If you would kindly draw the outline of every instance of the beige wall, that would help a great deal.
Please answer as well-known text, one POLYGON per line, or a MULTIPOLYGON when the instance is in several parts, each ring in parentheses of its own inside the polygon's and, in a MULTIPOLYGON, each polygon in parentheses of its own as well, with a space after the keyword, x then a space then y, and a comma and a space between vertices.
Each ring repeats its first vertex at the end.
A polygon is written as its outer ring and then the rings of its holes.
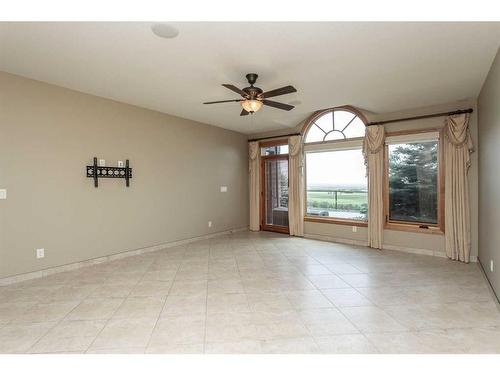
POLYGON ((248 226, 247 136, 219 128, 112 101, 0 72, 0 188, 8 189, 8 200, 0 200, 0 278, 13 275, 167 242, 248 226), (101 180, 99 188, 95 189, 92 180, 85 177, 85 165, 91 163, 94 156, 105 159, 108 165, 116 165, 117 160, 130 159, 133 175, 130 188, 126 188, 124 180, 101 180), (45 259, 36 260, 35 248, 45 248, 45 259), (228 193, 220 193, 220 185, 228 186, 228 193), (208 219, 213 222, 212 228, 208 228, 208 219))
MULTIPOLYGON (((444 256, 445 249, 444 244, 444 235, 415 233, 402 231, 384 230, 384 247, 391 249, 398 249, 444 256)), ((390 113, 378 114, 362 110, 369 121, 385 120, 416 116, 424 114, 445 112, 458 109, 473 108, 470 123, 471 135, 476 148, 478 143, 477 128, 477 113, 475 100, 464 100, 435 106, 390 113)), ((347 242, 353 241, 360 244, 367 242, 367 229, 362 227, 353 232, 351 226, 305 222, 305 235, 321 236, 327 239, 337 239, 347 242)), ((469 171, 469 176, 471 207, 471 224, 472 258, 475 259, 478 253, 478 159, 477 152, 471 155, 471 167, 469 171)), ((444 116, 422 120, 394 123, 386 125, 386 131, 411 130, 416 129, 435 128, 444 126, 444 116)), ((294 128, 279 132, 262 133, 251 135, 250 138, 269 136, 298 132, 302 129, 303 123, 294 128)))
POLYGON ((498 172, 500 164, 500 52, 498 52, 480 94, 478 101, 479 139, 481 147, 479 154, 479 210, 480 214, 479 221, 479 259, 490 282, 498 295, 500 295, 500 242, 500 232, 499 228, 500 218, 500 176, 498 172), (490 271, 490 261, 494 261, 494 272, 490 271))

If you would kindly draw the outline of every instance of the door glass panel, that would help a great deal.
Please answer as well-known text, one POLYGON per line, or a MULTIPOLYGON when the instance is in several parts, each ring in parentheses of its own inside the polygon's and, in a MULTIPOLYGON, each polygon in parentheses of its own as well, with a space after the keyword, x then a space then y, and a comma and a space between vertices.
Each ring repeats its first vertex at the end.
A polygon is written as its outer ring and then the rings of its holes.
POLYGON ((266 160, 264 165, 265 169, 265 224, 284 227, 288 227, 288 159, 272 159, 270 160, 266 160))
POLYGON ((288 154, 288 145, 277 145, 279 146, 262 147, 261 150, 261 156, 279 155, 282 154, 288 154))

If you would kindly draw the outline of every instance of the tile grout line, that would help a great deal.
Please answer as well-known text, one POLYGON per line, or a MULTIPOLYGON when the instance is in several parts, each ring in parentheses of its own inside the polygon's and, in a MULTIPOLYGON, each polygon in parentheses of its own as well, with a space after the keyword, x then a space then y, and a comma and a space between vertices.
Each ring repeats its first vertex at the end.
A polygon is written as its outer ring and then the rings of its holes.
MULTIPOLYGON (((359 334, 361 334, 377 351, 378 352, 380 353, 380 351, 378 347, 373 344, 362 330, 343 312, 341 308, 337 307, 334 303, 334 305, 339 312, 359 331, 358 335, 359 334)), ((326 297, 322 292, 320 289, 321 294, 326 298, 328 299, 328 297, 326 297)))
MULTIPOLYGON (((369 298, 357 289, 360 287, 355 287, 348 283, 345 279, 338 275, 345 282, 349 285, 355 290, 366 298, 376 307, 386 314, 392 319, 405 328, 405 330, 396 332, 390 331, 377 332, 373 334, 383 334, 410 333, 415 334, 424 331, 433 330, 431 329, 413 329, 409 328, 401 321, 386 311, 383 306, 376 303, 369 298)), ((351 322, 370 343, 379 353, 380 351, 379 347, 353 322, 338 308, 341 313, 351 322)), ((404 304, 396 304, 390 306, 404 306, 404 304)), ((467 329, 472 329, 475 327, 467 327, 467 329)), ((403 288, 409 288, 406 286, 400 286, 403 288)), ((370 273, 364 272, 365 276, 370 273)), ((455 327, 451 329, 458 329, 458 327, 455 327)), ((450 328, 444 328, 443 330, 447 330, 450 328)), ((427 303, 426 306, 433 303, 427 303)), ((356 268, 352 263, 351 265, 356 268)), ((389 273, 388 271, 383 273, 389 273)))
MULTIPOLYGON (((318 289, 323 296, 332 303, 332 304, 339 312, 348 321, 358 330, 358 334, 361 334, 375 349, 379 354, 380 352, 379 348, 372 343, 360 327, 353 322, 342 310, 339 306, 335 305, 322 291, 322 290, 318 288, 318 289)), ((353 289, 356 290, 355 288, 339 275, 337 274, 336 274, 338 277, 353 289)), ((316 343, 317 342, 315 338, 313 337, 316 343)))
MULTIPOLYGON (((435 286, 436 288, 435 292, 438 294, 427 297, 423 300, 424 304, 420 304, 420 299, 416 298, 414 302, 418 308, 418 311, 426 314, 427 315, 422 315, 424 318, 430 316, 432 317, 436 313, 435 308, 428 306, 431 305, 442 306, 446 310, 448 305, 455 311, 459 311, 455 306, 461 306, 462 302, 464 302, 462 311, 467 312, 467 311, 471 312, 473 307, 477 302, 476 300, 477 298, 482 307, 477 312, 482 314, 484 309, 485 316, 483 320, 482 315, 479 320, 476 319, 471 321, 470 318, 465 319, 460 316, 456 319, 461 318, 455 322, 464 322, 466 327, 467 328, 463 328, 454 322, 454 324, 450 326, 450 324, 445 322, 437 322, 434 324, 429 325, 426 320, 418 319, 418 317, 413 320, 408 320, 409 318, 405 315, 400 315, 407 310, 401 309, 393 309, 389 307, 393 306, 397 306, 404 307, 406 303, 399 303, 400 298, 398 298, 397 289, 393 299, 389 293, 389 299, 386 300, 390 302, 394 300, 398 303, 388 305, 372 302, 377 300, 377 298, 373 299, 378 294, 374 294, 369 291, 367 292, 360 292, 365 288, 367 288, 365 282, 361 283, 358 281, 365 281, 370 282, 370 279, 366 280, 358 280, 358 278, 351 278, 351 283, 346 282, 343 277, 349 278, 350 274, 338 274, 329 269, 330 275, 335 275, 348 285, 344 288, 331 288, 337 290, 347 290, 346 287, 353 291, 355 291, 367 299, 372 306, 380 310, 384 314, 392 319, 396 322, 402 325, 403 331, 397 331, 391 330, 390 325, 387 331, 384 327, 381 331, 377 331, 378 328, 381 328, 379 324, 375 321, 375 326, 368 326, 366 332, 361 331, 355 323, 353 323, 346 314, 350 312, 349 310, 350 306, 345 306, 341 308, 342 303, 340 300, 340 306, 332 301, 337 298, 333 294, 332 299, 325 295, 328 291, 328 288, 324 289, 321 289, 313 283, 310 279, 310 277, 314 278, 314 275, 307 276, 304 272, 308 272, 307 267, 303 267, 299 268, 304 259, 299 259, 300 256, 306 256, 311 258, 315 260, 318 264, 328 268, 327 266, 318 259, 322 259, 327 260, 327 254, 321 257, 321 253, 316 254, 317 258, 311 254, 315 250, 307 250, 307 246, 297 246, 290 242, 275 242, 276 250, 273 250, 274 248, 269 247, 270 251, 269 250, 268 254, 275 254, 280 256, 283 256, 286 263, 276 263, 273 258, 269 258, 269 262, 264 262, 264 260, 266 255, 265 251, 255 253, 256 258, 258 256, 261 262, 263 262, 263 266, 267 271, 262 275, 267 279, 274 278, 277 282, 271 286, 275 292, 278 292, 285 296, 286 296, 286 301, 290 302, 290 300, 293 296, 288 297, 285 293, 291 293, 294 291, 301 292, 302 290, 305 294, 308 291, 319 291, 321 296, 331 303, 327 308, 326 304, 323 304, 323 307, 313 307, 318 306, 313 299, 313 301, 309 302, 305 299, 298 299, 298 302, 304 302, 297 307, 289 306, 295 313, 300 313, 302 311, 310 311, 317 310, 315 311, 327 310, 333 308, 340 312, 342 316, 354 326, 358 332, 353 334, 359 335, 360 339, 362 336, 366 341, 367 345, 369 343, 374 350, 379 353, 384 351, 385 341, 379 341, 376 335, 380 335, 390 337, 395 337, 401 334, 405 335, 407 334, 413 336, 420 337, 428 341, 428 338, 424 335, 429 332, 434 332, 439 335, 443 335, 443 340, 450 334, 451 336, 455 335, 454 331, 460 332, 461 329, 464 329, 468 332, 472 332, 475 330, 484 329, 491 329, 498 326, 500 329, 500 324, 496 324, 497 320, 493 319, 498 315, 491 315, 490 310, 490 305, 492 301, 490 298, 485 297, 483 302, 483 297, 482 290, 478 290, 474 287, 467 291, 472 293, 471 298, 467 298, 467 301, 455 301, 453 297, 450 301, 446 296, 444 301, 440 303, 439 299, 433 302, 439 295, 448 291, 447 287, 450 285, 454 285, 451 282, 453 276, 455 278, 460 276, 454 275, 458 272, 453 272, 452 276, 449 277, 447 275, 443 280, 443 277, 435 277, 436 270, 431 264, 431 269, 427 272, 430 282, 432 282, 431 286, 435 286), (300 284, 301 279, 302 281, 308 280, 312 285, 307 285, 307 289, 299 289, 305 287, 300 284), (286 277, 290 276, 291 278, 290 282, 294 285, 298 285, 297 287, 291 288, 291 284, 287 283, 286 277), (299 266, 295 266, 295 264, 291 263, 290 259, 294 259, 295 256, 297 260, 296 264, 299 266), (284 278, 283 283, 279 283, 280 278, 284 278), (354 287, 351 285, 362 285, 363 286, 354 287), (433 328, 432 325, 435 325, 439 327, 433 328), (302 249, 302 253, 296 253, 302 249), (374 341, 371 340, 368 336, 372 337, 374 341), (284 265, 289 263, 290 267, 284 265), (370 298, 366 297, 369 295, 373 296, 370 298), (408 329, 408 326, 415 327, 408 329), (444 289, 440 288, 442 286, 446 287, 444 289), (379 345, 375 344, 378 340, 379 345), (449 327, 447 328, 438 328, 440 327, 449 327), (478 297, 474 297, 474 295, 478 295, 478 297), (372 328, 375 331, 371 332, 372 328), (290 243, 290 246, 286 245, 290 243), (408 324, 404 324, 405 321, 408 324), (345 309, 346 313, 343 312, 345 309), (479 296, 479 291, 481 293, 479 296)), ((133 284, 130 284, 131 289, 125 297, 120 296, 118 297, 123 298, 123 300, 116 309, 112 310, 110 318, 106 319, 99 319, 105 322, 102 328, 96 335, 89 346, 84 352, 89 352, 90 348, 95 342, 97 338, 108 325, 108 324, 114 317, 118 317, 118 312, 122 307, 125 302, 130 298, 134 296, 134 291, 141 282, 144 281, 148 272, 153 269, 153 265, 160 255, 158 254, 148 256, 147 254, 142 254, 137 257, 138 262, 132 261, 124 263, 122 268, 118 267, 110 268, 106 268, 107 272, 105 273, 95 275, 97 281, 98 276, 102 276, 106 275, 106 277, 99 280, 100 284, 94 282, 93 284, 98 285, 98 287, 93 289, 94 291, 102 288, 105 283, 112 279, 114 275, 120 276, 121 273, 124 272, 123 277, 124 279, 128 278, 127 272, 133 272, 129 275, 132 277, 137 278, 138 281, 133 284)), ((383 288, 385 284, 383 283, 388 281, 389 285, 386 289, 392 289, 396 286, 400 286, 401 291, 405 291, 404 297, 405 296, 410 298, 414 295, 412 293, 413 287, 407 282, 411 281, 411 277, 408 281, 406 278, 398 279, 395 274, 394 278, 388 277, 383 277, 379 280, 378 276, 379 274, 378 272, 372 273, 373 272, 361 273, 368 276, 374 278, 373 282, 377 285, 372 288, 375 288, 375 292, 379 288, 383 288), (382 284, 378 284, 381 280, 382 284)), ((203 350, 206 354, 207 338, 207 328, 208 306, 209 278, 211 270, 218 265, 216 262, 219 256, 218 249, 219 251, 219 247, 216 239, 207 241, 208 242, 215 242, 209 245, 209 249, 207 269, 208 270, 206 290, 205 307, 206 308, 205 315, 205 325, 203 350), (211 249, 215 250, 213 254, 215 262, 210 266, 211 249)), ((178 272, 186 260, 188 252, 184 249, 182 253, 182 261, 179 262, 179 260, 177 256, 173 258, 172 263, 174 262, 178 263, 175 269, 175 273, 168 275, 168 278, 173 278, 171 285, 168 288, 167 294, 163 296, 164 298, 161 309, 157 317, 154 325, 152 329, 150 334, 148 343, 145 348, 144 351, 149 347, 151 342, 152 336, 157 326, 161 319, 160 318, 162 313, 166 309, 166 305, 169 295, 173 288, 175 280, 181 276, 178 272)), ((62 318, 58 318, 52 322, 45 322, 48 323, 55 323, 49 326, 48 330, 30 346, 28 350, 32 350, 36 345, 46 337, 52 333, 58 326, 64 322, 68 315, 72 313, 76 309, 86 300, 90 297, 88 293, 81 293, 86 297, 79 301, 77 299, 73 301, 77 304, 71 309, 71 301, 66 301, 70 304, 68 306, 71 310, 65 314, 62 318)), ((65 281, 53 280, 47 280, 51 282, 44 287, 48 292, 48 294, 45 293, 44 289, 42 289, 44 298, 50 298, 46 296, 53 296, 54 299, 57 298, 56 290, 60 290, 60 297, 68 298, 67 293, 63 293, 63 287, 58 285, 65 281), (51 292, 48 286, 59 287, 51 292)), ((302 338, 310 337, 319 349, 318 341, 322 338, 323 331, 318 333, 320 334, 316 337, 312 335, 312 330, 308 329, 304 332, 288 332, 287 334, 292 333, 295 334, 288 338, 291 340, 300 338, 295 336, 294 335, 303 335, 302 338)), ((241 283, 242 280, 242 269, 239 269, 243 266, 246 265, 247 257, 245 257, 245 252, 241 252, 237 254, 241 254, 241 262, 236 261, 235 265, 238 272, 238 276, 241 283)), ((231 253, 228 252, 227 255, 232 255, 234 260, 236 260, 236 252, 243 248, 239 246, 239 243, 233 241, 229 246, 228 250, 230 249, 231 253)), ((463 279, 463 282, 458 282, 462 285, 468 285, 472 282, 476 286, 476 279, 472 276, 476 275, 472 272, 471 277, 467 277, 463 279), (467 284, 464 283, 467 282, 467 284)), ((23 296, 26 294, 27 296, 38 293, 36 288, 32 288, 34 286, 26 285, 27 288, 31 288, 33 290, 28 290, 23 296)), ((153 288, 146 288, 143 293, 155 293, 157 289, 153 288)), ((259 247, 258 243, 256 238, 252 244, 252 249, 255 249, 259 247)), ((230 270, 225 265, 221 265, 222 267, 221 269, 223 273, 230 270)), ((297 317, 302 319, 299 320, 304 326, 307 320, 305 316, 303 320, 300 315, 297 317)), ((34 302, 33 306, 42 305, 43 308, 43 298, 39 302, 34 302)), ((422 288, 422 291, 425 291, 425 286, 421 286, 419 282, 414 288, 422 288)), ((372 264, 373 271, 379 271, 377 264, 372 264)), ((415 270, 414 273, 417 274, 422 273, 423 278, 427 275, 421 271, 415 270)), ((289 337, 273 337, 272 340, 280 339, 285 340, 289 337)), ((324 337, 338 337, 344 334, 336 334, 334 335, 329 335, 324 337)), ((288 307, 284 308, 280 307, 279 311, 288 311, 288 307)), ((477 285, 483 286, 485 280, 481 280, 477 285)), ((242 337, 232 340, 235 341, 241 341, 245 339, 242 337)), ((455 268, 445 268, 444 271, 450 270, 454 271, 455 268)), ((246 288, 243 288, 246 296, 248 301, 248 296, 246 288)), ((225 252, 221 253, 222 259, 226 259, 225 256, 225 252)), ((245 237, 248 238, 247 244, 251 241, 250 237, 245 237)), ((379 292, 379 296, 384 297, 383 290, 381 295, 379 292)), ((169 264, 170 260, 167 260, 165 265, 169 264)), ((424 267, 427 265, 423 264, 418 267, 424 267)), ((2 328, 9 324, 0 325, 2 328)), ((385 272, 382 274, 390 274, 390 272, 385 272)), ((61 305, 63 312, 64 310, 64 305, 61 305)), ((389 352, 395 348, 387 349, 389 352)), ((251 262, 252 258, 248 258, 248 261, 251 262)), ((391 268, 398 264, 393 264, 395 265, 390 265, 391 268)), ((149 314, 149 309, 144 312, 149 314)), ((416 342, 419 346, 420 339, 416 342)), ((406 262, 402 263, 406 268, 406 262)), ((61 303, 65 302, 64 299, 60 301, 61 303)), ((259 262, 253 264, 258 266, 259 262)), ((225 305, 225 307, 232 307, 229 305, 225 305)), ((303 351, 308 347, 304 346, 303 351)), ((254 254, 254 253, 250 254, 253 258, 254 254)), ((467 335, 472 335, 472 333, 467 333, 467 335)), ((201 256, 200 252, 197 259, 201 256)), ((68 282, 69 278, 65 278, 68 279, 64 282, 68 282)), ((386 267, 383 267, 383 270, 386 270, 386 267)), ((55 311, 57 317, 57 308, 55 311)), ((90 292, 90 295, 94 293, 95 292, 90 292)), ((383 298, 382 302, 387 299, 383 298)), ((27 340, 31 341, 28 336, 27 340)), ((225 241, 229 241, 226 237, 225 241)), ((186 244, 181 248, 185 248, 186 244)), ((249 248, 245 247, 245 251, 249 248)), ((417 346, 415 350, 419 350, 417 346)), ((214 276, 219 276, 218 273, 214 276)), ((315 324, 315 321, 310 323, 315 324)), ((220 246, 224 245, 222 242, 220 246)), ((76 286, 79 284, 72 284, 76 286)), ((83 336, 88 337, 87 334, 83 336)), ((243 244, 242 247, 247 245, 243 244)), ((225 246, 227 246, 227 242, 226 242, 225 246)), ((85 278, 86 281, 89 278, 85 278)), ((462 280, 461 278, 456 280, 462 280)), ((195 289, 199 291, 199 288, 195 289)), ((121 292, 118 289, 117 292, 121 292)), ((234 293, 232 290, 230 293, 234 293)), ((356 305, 351 307, 357 307, 356 305)), ((357 318, 354 315, 353 318, 357 318)), ((83 321, 87 321, 85 318, 83 321)), ((263 342, 260 339, 259 342, 263 342)), ((410 343, 414 341, 412 339, 410 343)), ((414 346, 410 346, 410 349, 414 346)), ((239 238, 235 235, 234 237, 239 238)), ((305 345, 305 342, 302 344, 305 345)), ((256 270, 259 268, 255 268, 256 270)), ((250 274, 252 273, 250 270, 250 274)), ((319 286, 322 284, 318 284, 319 286)), ((420 312, 418 315, 420 316, 420 312)), ((364 316, 365 314, 361 314, 364 316)), ((360 326, 364 326, 363 324, 360 326)), ((112 349, 110 346, 110 350, 112 349)), ((107 348, 103 348, 104 350, 107 348)), ((192 254, 196 255, 195 253, 192 254)), ((404 301, 405 299, 401 300, 404 301)), ((466 274, 469 275, 469 273, 466 274)), ((225 278, 221 276, 220 277, 225 278)), ((419 290, 416 291, 419 292, 419 290)), ((300 297, 300 295, 297 296, 300 297)), ((161 301, 162 300, 158 298, 161 301)), ((152 321, 149 322, 152 323, 152 321)), ((229 341, 229 339, 226 340, 229 341)))
MULTIPOLYGON (((140 278, 133 286, 127 295, 119 305, 114 311, 108 319, 105 319, 104 318, 105 322, 102 328, 97 334, 92 341, 85 351, 86 352, 83 353, 88 354, 88 352, 99 336, 104 330, 113 317, 116 313, 130 296, 133 290, 140 282, 142 278, 140 278)), ((145 271, 143 275, 147 272, 145 271)), ((112 274, 114 273, 113 271, 112 274)))
POLYGON ((207 284, 206 288, 205 309, 205 316, 204 329, 203 350, 203 354, 206 354, 206 348, 207 344, 206 341, 207 331, 208 311, 208 288, 209 284, 210 266, 210 256, 212 248, 212 244, 210 242, 209 245, 208 251, 207 272, 207 284))
MULTIPOLYGON (((177 267, 177 268, 175 272, 174 277, 166 295, 159 313, 154 325, 147 343, 145 349, 145 353, 149 347, 155 330, 157 326, 160 319, 161 315, 163 312, 169 295, 175 282, 176 277, 179 270, 183 262, 182 260, 177 267)), ((187 249, 185 246, 183 254, 183 258, 187 249)), ((152 264, 151 267, 153 266, 152 264)))
MULTIPOLYGON (((287 298, 287 299, 294 310, 295 314, 296 312, 301 323, 307 331, 308 332, 308 336, 314 343, 319 353, 321 351, 320 345, 318 343, 318 342, 312 333, 310 329, 299 314, 298 313, 297 308, 294 307, 286 291, 284 291, 285 298, 287 298)), ((327 301, 332 304, 333 308, 334 307, 336 306, 325 296, 323 294, 319 288, 310 280, 308 276, 303 273, 300 269, 291 262, 289 257, 285 254, 282 253, 292 265, 304 278, 310 282, 315 289, 320 292, 327 301)), ((316 261, 320 264, 322 264, 316 260, 318 259, 312 258, 316 261)), ((316 309, 314 310, 318 310, 320 309, 316 309)))
MULTIPOLYGON (((251 323, 256 329, 256 324, 254 324, 254 321, 253 316, 254 312, 251 308, 248 299, 247 291, 243 284, 240 267, 239 263, 235 257, 235 259, 236 266, 238 273, 240 282, 241 282, 243 288, 243 292, 245 296, 246 302, 247 300, 247 305, 251 315, 251 323)), ((257 334, 257 330, 255 330, 256 336, 256 340, 259 344, 259 354, 263 353, 262 348, 262 344, 264 340, 261 339, 257 334)), ((259 253, 255 247, 255 246, 252 242, 252 250, 256 252, 258 256, 262 259, 261 255, 259 253)), ((234 253, 234 248, 233 251, 234 253)))
MULTIPOLYGON (((66 317, 78 307, 79 307, 86 298, 88 298, 88 295, 80 301, 77 305, 66 314, 58 321, 51 327, 50 327, 48 331, 44 334, 34 343, 26 350, 27 355, 30 350, 31 350, 44 338, 56 327, 62 322, 64 321, 66 317)), ((39 303, 37 303, 33 306, 35 306, 39 305, 39 303)), ((89 295, 92 293, 90 291, 89 295)))
MULTIPOLYGON (((309 276, 315 276, 313 275, 308 275, 304 274, 301 270, 297 268, 300 273, 319 291, 324 298, 331 303, 332 307, 336 309, 343 317, 357 329, 356 335, 360 334, 367 339, 374 348, 379 352, 378 348, 373 345, 368 339, 359 327, 353 322, 342 312, 341 308, 332 301, 323 293, 322 289, 317 286, 310 280, 309 276)), ((312 258, 320 265, 324 267, 333 275, 340 278, 344 282, 350 287, 346 288, 330 288, 333 289, 354 289, 354 287, 342 278, 341 275, 334 272, 329 269, 327 265, 308 253, 306 253, 308 257, 312 258)), ((315 343, 321 352, 321 349, 319 345, 317 340, 318 338, 313 335, 308 327, 304 324, 310 333, 311 338, 315 343)), ((334 335, 326 336, 324 337, 330 337, 341 336, 344 334, 338 334, 334 335)), ((327 308, 319 308, 314 310, 329 309, 327 308)), ((344 262, 342 262, 348 264, 350 263, 344 262)), ((353 267, 357 269, 354 265, 353 267)), ((301 319, 302 323, 304 321, 301 319)))
MULTIPOLYGON (((412 332, 405 325, 398 320, 393 317, 389 314, 380 306, 367 297, 351 284, 340 275, 336 275, 339 277, 347 284, 353 289, 369 300, 373 305, 381 310, 390 317, 407 330, 401 332, 412 332)), ((373 343, 366 334, 363 330, 362 330, 344 313, 340 307, 337 307, 340 313, 352 324, 358 329, 360 334, 380 353, 378 346, 373 343)), ((355 268, 358 269, 358 268, 351 264, 351 263, 346 262, 355 268)), ((381 333, 393 333, 391 332, 378 332, 381 333)), ((366 275, 370 273, 360 273, 366 275)), ((327 298, 325 294, 326 299, 327 298)))

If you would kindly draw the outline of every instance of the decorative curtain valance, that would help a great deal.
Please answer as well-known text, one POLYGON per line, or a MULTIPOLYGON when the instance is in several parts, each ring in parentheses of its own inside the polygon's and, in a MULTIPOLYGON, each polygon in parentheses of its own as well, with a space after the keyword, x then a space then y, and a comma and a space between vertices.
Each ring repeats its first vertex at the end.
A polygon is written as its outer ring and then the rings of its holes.
POLYGON ((446 139, 456 148, 467 146, 468 154, 474 151, 471 137, 468 124, 469 124, 470 114, 466 113, 460 115, 450 116, 446 119, 445 134, 446 139))
POLYGON ((303 167, 302 136, 291 136, 288 143, 289 147, 289 190, 288 194, 289 198, 288 204, 289 224, 289 229, 290 235, 297 236, 303 236, 304 216, 304 197, 303 190, 304 186, 303 179, 303 167))
POLYGON ((446 253, 449 258, 467 263, 470 261, 471 242, 470 237, 470 220, 469 191, 467 175, 468 169, 470 165, 470 153, 473 152, 473 145, 468 126, 470 115, 468 113, 446 117, 445 125, 445 143, 444 147, 445 155, 445 243, 446 253))
POLYGON ((289 155, 294 156, 301 152, 302 148, 302 137, 300 136, 293 136, 289 137, 289 155))
POLYGON ((254 160, 257 158, 259 150, 259 143, 257 142, 249 142, 249 156, 250 160, 254 160))
POLYGON ((383 126, 379 125, 366 126, 363 144, 363 152, 365 160, 365 164, 367 169, 368 185, 368 245, 373 248, 381 249, 383 244, 383 230, 384 218, 383 195, 383 177, 385 130, 383 126))
POLYGON ((259 182, 259 142, 249 142, 249 210, 250 214, 249 223, 249 229, 252 231, 260 231, 259 203, 259 189, 260 191, 259 182))
POLYGON ((375 154, 382 150, 384 146, 385 138, 385 130, 383 126, 379 125, 366 126, 365 136, 363 142, 363 151, 366 160, 368 154, 375 154))

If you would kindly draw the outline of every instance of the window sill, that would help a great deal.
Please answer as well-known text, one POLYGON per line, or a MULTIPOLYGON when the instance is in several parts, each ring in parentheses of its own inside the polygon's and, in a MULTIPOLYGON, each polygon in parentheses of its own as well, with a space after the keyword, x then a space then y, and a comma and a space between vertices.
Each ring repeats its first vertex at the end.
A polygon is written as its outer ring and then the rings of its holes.
POLYGON ((305 216, 303 221, 312 222, 324 223, 333 224, 344 225, 362 227, 367 227, 368 223, 367 222, 354 220, 342 219, 333 218, 310 216, 305 216))
POLYGON ((384 224, 384 229, 391 230, 411 232, 419 233, 434 234, 443 235, 444 231, 440 227, 434 226, 429 226, 429 228, 419 228, 419 224, 391 223, 384 224))

